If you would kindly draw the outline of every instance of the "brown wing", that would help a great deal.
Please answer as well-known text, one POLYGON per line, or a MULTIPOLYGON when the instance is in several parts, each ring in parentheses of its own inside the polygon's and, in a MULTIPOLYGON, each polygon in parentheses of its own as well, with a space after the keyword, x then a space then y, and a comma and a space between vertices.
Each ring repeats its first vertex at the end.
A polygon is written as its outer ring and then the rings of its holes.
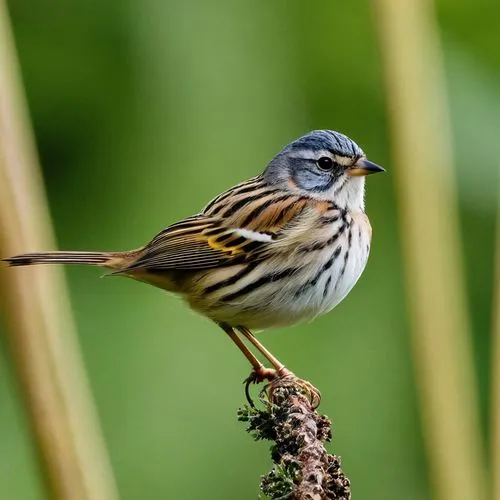
POLYGON ((217 220, 201 215, 169 227, 160 233, 146 246, 137 259, 122 271, 141 268, 146 269, 166 270, 170 269, 187 270, 207 269, 231 263, 248 258, 266 242, 256 242, 252 239, 241 236, 232 228, 227 227, 217 220))
POLYGON ((311 203, 317 208, 324 203, 276 189, 263 183, 258 177, 243 183, 220 195, 206 207, 202 213, 170 226, 156 236, 139 254, 136 260, 120 272, 136 269, 161 270, 200 270, 263 258, 274 246, 283 252, 284 244, 276 245, 285 235, 287 231, 301 216, 311 203))

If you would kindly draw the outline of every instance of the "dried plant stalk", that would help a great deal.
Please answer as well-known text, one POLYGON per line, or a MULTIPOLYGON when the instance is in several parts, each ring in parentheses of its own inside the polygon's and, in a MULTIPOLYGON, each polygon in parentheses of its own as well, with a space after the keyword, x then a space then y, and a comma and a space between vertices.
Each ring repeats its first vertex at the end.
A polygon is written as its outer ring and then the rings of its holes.
POLYGON ((485 470, 478 414, 478 401, 473 368, 468 316, 463 284, 456 194, 443 68, 436 21, 431 0, 375 0, 382 58, 385 65, 385 77, 395 161, 394 175, 400 211, 400 220, 412 329, 413 351, 425 442, 430 465, 430 477, 436 492, 435 498, 442 500, 485 499, 485 470))
MULTIPOLYGON (((9 344, 16 368, 52 498, 78 500, 109 500, 117 498, 116 489, 97 420, 80 356, 63 277, 59 269, 47 268, 1 269, 2 305, 7 324, 9 344)), ((0 0, 0 255, 5 256, 28 251, 54 247, 54 241, 33 139, 22 93, 13 41, 5 2, 0 0)))
POLYGON ((261 392, 261 402, 264 406, 263 410, 247 406, 239 410, 239 420, 250 423, 247 430, 257 440, 272 440, 271 455, 274 465, 272 471, 261 478, 261 491, 269 500, 351 500, 350 482, 341 468, 340 460, 337 456, 329 454, 325 447, 325 442, 331 440, 331 421, 325 416, 319 415, 304 392, 304 383, 293 376, 273 380, 267 391, 261 392))

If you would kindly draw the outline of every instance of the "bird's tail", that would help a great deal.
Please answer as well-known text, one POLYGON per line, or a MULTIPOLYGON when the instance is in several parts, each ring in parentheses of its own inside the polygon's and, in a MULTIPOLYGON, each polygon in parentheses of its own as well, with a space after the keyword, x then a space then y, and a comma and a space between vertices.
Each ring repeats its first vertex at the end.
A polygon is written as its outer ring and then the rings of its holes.
POLYGON ((130 252, 95 252, 73 251, 54 251, 50 252, 29 253, 1 259, 6 262, 11 266, 26 266, 40 264, 76 264, 91 265, 115 269, 119 268, 126 264, 130 258, 130 252))

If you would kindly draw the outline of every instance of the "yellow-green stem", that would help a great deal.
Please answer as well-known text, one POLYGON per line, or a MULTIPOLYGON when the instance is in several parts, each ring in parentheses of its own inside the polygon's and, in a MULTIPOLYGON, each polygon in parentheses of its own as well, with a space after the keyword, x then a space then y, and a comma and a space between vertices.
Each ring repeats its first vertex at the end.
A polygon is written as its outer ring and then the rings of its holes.
POLYGON ((408 298, 411 318, 413 354, 424 436, 432 484, 437 500, 486 499, 485 470, 478 413, 478 399, 473 367, 469 322, 463 282, 456 194, 443 64, 436 20, 432 0, 374 0, 382 57, 385 69, 386 92, 390 118, 394 164, 393 173, 399 204, 408 298))
MULTIPOLYGON (((6 320, 10 350, 16 368, 33 432, 42 462, 51 498, 73 500, 110 500, 118 498, 80 355, 63 276, 60 270, 53 268, 28 268, 24 269, 1 269, 2 305, 6 320)), ((6 256, 26 251, 54 248, 54 240, 34 143, 22 91, 10 25, 5 1, 0 0, 0 256, 6 256)))

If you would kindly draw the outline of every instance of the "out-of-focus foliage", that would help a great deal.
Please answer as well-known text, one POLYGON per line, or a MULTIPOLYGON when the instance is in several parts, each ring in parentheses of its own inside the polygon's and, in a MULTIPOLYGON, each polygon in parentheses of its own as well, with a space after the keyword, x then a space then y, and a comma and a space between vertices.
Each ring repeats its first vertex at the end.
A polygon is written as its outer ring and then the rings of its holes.
MULTIPOLYGON (((380 66, 369 2, 283 0, 160 2, 20 0, 8 2, 60 247, 67 249, 125 249, 139 246, 164 226, 194 212, 219 191, 262 170, 269 158, 290 140, 313 128, 335 128, 355 138, 373 160, 387 167, 388 175, 368 179, 367 206, 375 233, 367 271, 350 295, 334 312, 311 323, 261 335, 268 347, 298 374, 312 381, 323 393, 322 410, 334 418, 335 452, 341 455, 356 498, 376 500, 421 500, 429 497, 412 372, 403 283, 380 66)), ((153 288, 122 279, 97 280, 96 270, 71 268, 68 275, 84 356, 123 500, 173 498, 256 498, 259 477, 270 466, 265 444, 254 444, 237 421, 236 410, 244 400, 241 382, 250 371, 245 359, 216 326, 190 312, 179 300, 153 288)), ((500 149, 497 133, 500 112, 498 4, 492 1, 460 2, 441 0, 438 5, 446 63, 455 138, 468 290, 474 326, 475 353, 484 420, 486 414, 494 210, 500 149)), ((44 499, 42 483, 7 348, 2 339, 0 363, 0 482, 2 495, 12 500, 44 499)))

